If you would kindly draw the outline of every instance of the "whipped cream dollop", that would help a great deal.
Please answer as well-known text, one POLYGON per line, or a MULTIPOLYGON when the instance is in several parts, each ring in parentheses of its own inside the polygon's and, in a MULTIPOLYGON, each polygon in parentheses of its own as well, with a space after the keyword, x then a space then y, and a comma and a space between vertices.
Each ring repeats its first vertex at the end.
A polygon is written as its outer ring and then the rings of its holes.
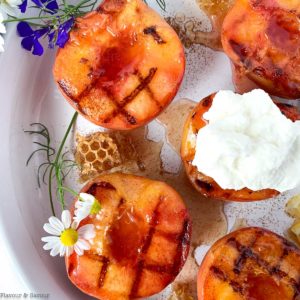
POLYGON ((254 191, 270 188, 282 192, 292 189, 300 184, 300 121, 293 122, 283 115, 267 93, 259 88, 248 93, 240 95, 230 91, 220 91, 215 96, 211 107, 203 117, 210 123, 198 131, 196 143, 196 153, 192 163, 199 171, 212 178, 224 189, 230 189, 239 190, 246 187, 254 191))

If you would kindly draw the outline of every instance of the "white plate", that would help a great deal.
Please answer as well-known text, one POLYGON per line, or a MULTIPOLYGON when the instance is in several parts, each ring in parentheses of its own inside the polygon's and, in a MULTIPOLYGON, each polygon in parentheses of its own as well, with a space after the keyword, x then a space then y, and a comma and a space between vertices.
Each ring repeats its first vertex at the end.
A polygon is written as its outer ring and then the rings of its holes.
MULTIPOLYGON (((0 232, 6 241, 5 246, 9 252, 14 262, 15 268, 30 291, 44 293, 50 293, 50 299, 90 299, 74 287, 69 281, 66 275, 63 259, 50 257, 48 252, 43 251, 40 239, 44 234, 42 226, 51 214, 48 201, 48 195, 45 187, 38 189, 35 175, 36 167, 43 161, 36 159, 33 166, 25 167, 26 158, 33 151, 32 138, 23 132, 33 122, 40 122, 47 125, 56 143, 60 140, 71 118, 73 111, 57 90, 52 77, 52 67, 55 53, 47 50, 43 57, 35 57, 20 48, 20 38, 15 35, 15 27, 11 27, 6 37, 6 52, 0 56, 0 97, 1 103, 0 118, 1 126, 0 139, 1 143, 0 152, 1 161, 0 180, 1 201, 0 206, 0 232)), ((230 63, 223 53, 213 51, 201 46, 193 46, 187 53, 187 67, 184 81, 176 99, 185 97, 196 101, 211 93, 220 89, 232 89, 230 63)), ((249 225, 263 226, 281 234, 287 229, 292 220, 284 214, 283 209, 287 196, 283 196, 278 199, 268 202, 238 204, 234 203, 224 205, 230 227, 237 218, 245 218, 249 225)), ((183 12, 187 15, 203 19, 203 29, 209 29, 209 23, 193 1, 167 0, 167 15, 173 15, 179 11, 183 12)), ((155 1, 147 1, 159 11, 155 1)))

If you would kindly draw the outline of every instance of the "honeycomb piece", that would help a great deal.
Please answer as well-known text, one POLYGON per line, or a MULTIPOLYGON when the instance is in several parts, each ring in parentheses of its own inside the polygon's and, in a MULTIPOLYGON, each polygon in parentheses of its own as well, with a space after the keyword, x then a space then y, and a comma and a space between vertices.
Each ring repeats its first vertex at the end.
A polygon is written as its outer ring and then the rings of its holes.
POLYGON ((300 194, 297 195, 289 199, 286 205, 285 211, 292 217, 295 218, 300 218, 300 194))
POLYGON ((75 154, 75 159, 76 163, 80 166, 81 172, 80 176, 82 181, 85 181, 103 172, 114 168, 118 166, 122 163, 121 156, 116 142, 112 135, 106 132, 98 132, 85 136, 83 136, 77 133, 76 136, 76 142, 77 144, 75 154))
POLYGON ((172 293, 168 299, 169 300, 193 300, 194 298, 189 294, 188 289, 188 285, 186 284, 173 284, 173 289, 172 293))

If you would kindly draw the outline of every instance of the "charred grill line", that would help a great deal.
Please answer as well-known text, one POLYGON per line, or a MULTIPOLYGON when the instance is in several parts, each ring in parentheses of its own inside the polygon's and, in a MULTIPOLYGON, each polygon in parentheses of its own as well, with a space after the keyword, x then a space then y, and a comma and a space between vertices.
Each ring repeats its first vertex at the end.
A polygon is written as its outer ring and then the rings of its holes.
POLYGON ((136 267, 136 274, 135 279, 132 286, 130 294, 131 297, 135 297, 135 296, 137 293, 141 278, 142 272, 144 268, 144 260, 139 260, 136 267))
POLYGON ((123 198, 121 198, 119 204, 118 205, 118 209, 122 206, 124 205, 125 201, 125 199, 123 198))
MULTIPOLYGON (((241 253, 240 258, 236 259, 238 264, 244 252, 245 259, 243 259, 243 266, 247 259, 252 259, 271 276, 273 275, 278 277, 279 279, 286 278, 293 288, 294 290, 294 299, 300 295, 300 284, 294 279, 289 276, 290 275, 283 271, 279 267, 280 263, 284 257, 289 254, 285 252, 291 250, 288 248, 294 247, 290 244, 282 243, 285 249, 282 254, 278 261, 277 266, 273 267, 266 261, 260 258, 258 253, 254 253, 252 249, 239 243, 235 238, 231 238, 226 242, 230 245, 236 248, 241 253)), ((258 231, 258 235, 251 245, 250 247, 253 247, 257 240, 264 232, 258 231)), ((235 270, 236 266, 234 268, 234 273, 238 274, 242 271, 240 269, 235 270), (240 272, 235 272, 238 270, 240 272)))
POLYGON ((233 269, 234 273, 239 274, 242 270, 242 269, 248 258, 253 258, 255 259, 260 257, 253 257, 255 256, 252 250, 251 249, 255 244, 257 240, 262 234, 262 232, 258 232, 257 236, 254 239, 251 243, 250 246, 245 246, 241 244, 234 238, 230 238, 227 242, 229 244, 233 246, 238 250, 240 254, 238 258, 236 259, 234 268, 233 269))
POLYGON ((123 99, 121 103, 122 107, 123 107, 130 102, 144 89, 149 85, 153 78, 157 70, 157 68, 154 68, 154 67, 150 69, 148 74, 144 79, 140 80, 140 84, 127 96, 123 99))
POLYGON ((104 281, 107 273, 108 267, 110 262, 108 258, 104 257, 103 258, 103 263, 100 274, 98 281, 98 287, 100 288, 104 285, 104 281))
POLYGON ((158 44, 164 44, 167 42, 163 40, 161 36, 157 33, 156 28, 156 26, 151 26, 146 28, 145 28, 143 32, 146 35, 151 35, 158 44))
POLYGON ((144 269, 145 269, 155 272, 159 273, 163 273, 172 274, 173 269, 173 265, 156 265, 144 264, 144 269))
POLYGON ((215 276, 222 281, 226 282, 231 286, 234 291, 242 295, 244 294, 244 290, 242 286, 237 282, 229 279, 226 275, 222 270, 215 266, 211 266, 210 271, 214 273, 215 276))
POLYGON ((101 288, 104 284, 104 282, 107 272, 110 261, 107 257, 101 255, 90 253, 88 253, 84 255, 88 257, 88 258, 102 263, 102 265, 98 281, 98 288, 101 288))
MULTIPOLYGON (((149 94, 153 102, 155 102, 155 104, 160 108, 158 109, 162 109, 162 105, 156 100, 154 95, 152 91, 149 86, 148 84, 145 88, 145 89, 149 94)), ((140 82, 144 81, 143 80, 142 74, 137 70, 136 69, 136 74, 138 77, 140 82)))
POLYGON ((179 237, 178 242, 177 249, 174 261, 172 274, 176 274, 177 272, 183 264, 183 257, 185 257, 185 255, 181 254, 185 251, 186 252, 190 243, 190 224, 188 218, 186 218, 184 222, 182 231, 179 237))
POLYGON ((152 214, 152 215, 150 223, 150 228, 147 234, 140 247, 141 250, 138 259, 139 260, 137 264, 136 270, 136 274, 135 279, 132 286, 130 294, 131 296, 135 296, 138 290, 139 285, 140 283, 142 272, 144 268, 144 263, 145 263, 143 258, 144 254, 146 254, 151 244, 152 239, 155 232, 155 228, 157 224, 158 216, 158 211, 163 199, 164 198, 160 197, 158 202, 152 214))
POLYGON ((235 263, 234 270, 233 268, 234 273, 239 274, 242 270, 242 269, 248 258, 254 258, 255 260, 255 257, 251 249, 247 247, 243 246, 241 246, 241 247, 239 250, 241 253, 239 257, 236 261, 235 263))
POLYGON ((73 96, 69 86, 64 80, 61 80, 57 81, 57 83, 62 90, 68 97, 72 98, 72 96, 73 96))
POLYGON ((128 111, 126 111, 123 107, 123 105, 119 104, 117 100, 115 99, 113 94, 109 88, 103 86, 102 89, 103 89, 110 100, 116 107, 104 120, 104 123, 108 123, 108 122, 119 114, 121 114, 126 117, 127 120, 129 124, 135 125, 136 123, 136 118, 135 120, 134 116, 130 115, 128 111))
POLYGON ((281 271, 280 266, 281 268, 281 263, 284 259, 287 255, 288 256, 290 251, 291 245, 290 243, 284 240, 282 240, 282 241, 284 245, 283 251, 278 261, 277 265, 273 267, 270 271, 271 271, 271 274, 275 274, 280 277, 285 277, 285 272, 281 271))
MULTIPOLYGON (((109 258, 106 257, 101 255, 89 253, 85 255, 90 258, 90 259, 98 261, 102 263, 102 265, 98 281, 98 288, 99 288, 103 287, 105 280, 107 272, 110 262, 109 258)), ((95 183, 93 186, 106 188, 116 190, 110 183, 106 182, 98 182, 100 183, 95 183)), ((123 206, 125 202, 124 198, 121 198, 117 208, 118 208, 118 217, 120 214, 120 210, 122 206, 123 206)))
POLYGON ((103 182, 96 182, 92 184, 89 188, 87 192, 88 193, 94 196, 95 196, 96 190, 98 188, 102 188, 110 190, 114 190, 115 192, 116 188, 114 186, 107 182, 101 181, 103 182))
POLYGON ((211 266, 210 269, 210 271, 214 273, 215 276, 219 279, 223 281, 226 281, 227 283, 228 279, 226 275, 222 270, 215 266, 211 266))
POLYGON ((292 280, 290 281, 292 285, 294 290, 294 294, 293 299, 298 300, 299 300, 300 290, 300 283, 297 283, 294 279, 290 279, 292 280))
POLYGON ((104 263, 104 261, 110 260, 107 257, 100 255, 92 253, 85 253, 84 255, 90 259, 93 260, 103 263, 104 263))
MULTIPOLYGON (((134 100, 137 95, 143 90, 148 87, 148 86, 152 80, 157 70, 158 69, 154 67, 149 70, 149 71, 148 75, 144 78, 139 78, 140 83, 139 84, 134 90, 119 103, 110 95, 111 98, 111 99, 117 107, 109 116, 105 118, 104 123, 108 123, 108 122, 119 114, 121 114, 126 117, 127 120, 129 124, 134 125, 138 122, 137 121, 134 116, 130 115, 128 111, 124 109, 125 106, 134 100)), ((109 91, 106 91, 109 95, 109 91)))
POLYGON ((247 50, 243 45, 239 43, 234 40, 230 39, 232 40, 229 40, 229 43, 234 53, 240 58, 242 63, 245 63, 247 59, 247 50))
POLYGON ((87 74, 87 75, 91 80, 92 81, 88 84, 86 86, 82 92, 76 97, 69 97, 75 102, 80 103, 81 99, 88 95, 91 90, 96 86, 97 86, 99 79, 102 77, 103 73, 104 72, 97 70, 99 69, 93 69, 91 66, 90 68, 90 73, 87 74))
POLYGON ((135 117, 130 114, 129 113, 129 112, 124 109, 122 109, 121 112, 126 118, 129 124, 133 125, 137 124, 137 121, 135 117))

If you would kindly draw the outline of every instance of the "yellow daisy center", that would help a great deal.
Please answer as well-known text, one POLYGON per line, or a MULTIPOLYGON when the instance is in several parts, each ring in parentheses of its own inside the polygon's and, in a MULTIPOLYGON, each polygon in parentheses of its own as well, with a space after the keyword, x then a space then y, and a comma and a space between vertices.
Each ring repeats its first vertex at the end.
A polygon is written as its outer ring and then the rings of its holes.
POLYGON ((96 214, 101 210, 101 206, 98 200, 95 199, 95 200, 91 208, 90 213, 90 214, 94 215, 92 214, 96 214))
POLYGON ((75 244, 78 240, 78 232, 74 229, 70 228, 63 231, 60 237, 61 243, 65 246, 74 246, 75 244))

